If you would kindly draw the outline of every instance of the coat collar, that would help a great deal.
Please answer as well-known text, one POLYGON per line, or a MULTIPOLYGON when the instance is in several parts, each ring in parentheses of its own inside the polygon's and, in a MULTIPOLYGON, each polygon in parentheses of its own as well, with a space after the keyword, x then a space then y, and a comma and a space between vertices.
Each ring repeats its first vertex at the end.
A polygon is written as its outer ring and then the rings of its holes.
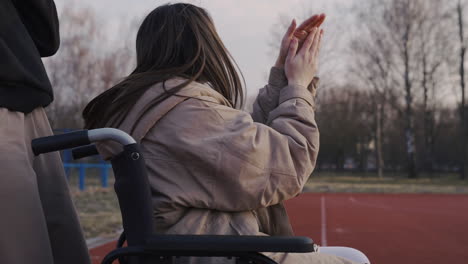
POLYGON ((174 78, 165 82, 165 90, 163 87, 163 83, 158 83, 149 88, 141 97, 133 107, 119 128, 128 133, 139 142, 149 131, 155 124, 175 107, 184 101, 190 99, 196 99, 222 105, 231 106, 230 102, 222 95, 209 86, 210 85, 196 82, 192 82, 183 88, 174 95, 153 106, 153 102, 166 92, 165 91, 170 91, 172 88, 185 82, 187 79, 179 78, 174 78))

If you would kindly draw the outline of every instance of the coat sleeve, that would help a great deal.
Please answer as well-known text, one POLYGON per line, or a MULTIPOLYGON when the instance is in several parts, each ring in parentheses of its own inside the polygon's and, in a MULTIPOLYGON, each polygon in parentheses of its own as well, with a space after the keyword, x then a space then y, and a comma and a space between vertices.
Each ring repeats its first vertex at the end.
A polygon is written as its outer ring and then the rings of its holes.
POLYGON ((268 118, 269 113, 278 106, 279 97, 281 89, 287 86, 287 79, 284 72, 284 69, 276 67, 272 67, 270 70, 269 80, 267 85, 259 90, 256 100, 254 101, 253 108, 252 117, 254 121, 265 124, 268 118))
MULTIPOLYGON (((195 98, 183 103, 191 106, 180 107, 168 115, 168 119, 175 128, 170 134, 171 139, 164 142, 165 146, 180 163, 187 167, 186 173, 174 177, 186 177, 180 180, 184 186, 183 199, 176 199, 183 202, 182 206, 227 211, 243 211, 266 207, 296 196, 301 192, 304 185, 314 168, 319 148, 319 133, 314 117, 312 96, 304 87, 288 86, 281 90, 278 99, 279 105, 271 111, 265 124, 254 122, 249 113, 218 104, 204 102, 190 103, 195 98), (189 122, 177 122, 182 115, 189 122)), ((164 133, 160 127, 157 133, 164 133)))
POLYGON ((41 56, 46 57, 54 55, 57 51, 60 45, 59 24, 57 12, 55 4, 53 0, 12 0, 13 3, 23 23, 28 31, 38 50, 41 56))

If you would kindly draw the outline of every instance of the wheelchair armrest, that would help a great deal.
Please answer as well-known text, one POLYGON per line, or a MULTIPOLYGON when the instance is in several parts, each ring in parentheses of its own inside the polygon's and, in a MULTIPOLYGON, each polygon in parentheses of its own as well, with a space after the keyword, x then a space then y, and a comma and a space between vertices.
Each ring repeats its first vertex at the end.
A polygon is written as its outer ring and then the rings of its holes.
POLYGON ((293 237, 249 236, 206 235, 152 235, 148 240, 144 248, 159 251, 175 251, 198 252, 225 253, 261 252, 289 252, 302 253, 315 251, 315 246, 313 240, 307 237, 293 237))

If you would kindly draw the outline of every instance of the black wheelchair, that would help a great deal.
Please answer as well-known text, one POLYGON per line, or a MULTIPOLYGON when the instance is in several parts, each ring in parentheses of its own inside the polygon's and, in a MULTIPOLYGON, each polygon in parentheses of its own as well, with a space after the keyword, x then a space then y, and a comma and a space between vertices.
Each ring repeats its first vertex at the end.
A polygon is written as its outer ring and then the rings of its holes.
POLYGON ((277 264, 272 259, 259 252, 301 253, 315 252, 317 248, 312 239, 305 237, 236 236, 220 235, 153 235, 153 227, 151 197, 144 159, 139 146, 132 137, 120 130, 108 128, 85 130, 36 139, 32 140, 32 148, 35 155, 72 148, 73 157, 77 159, 98 154, 94 143, 107 140, 111 140, 122 144, 124 150, 111 160, 115 178, 114 188, 117 195, 122 217, 124 231, 117 244, 117 248, 111 252, 103 259, 102 264, 110 264, 117 260, 121 263, 136 264, 170 264, 180 257, 224 257, 235 260, 236 264, 277 264), (123 246, 126 239, 128 246, 123 246))

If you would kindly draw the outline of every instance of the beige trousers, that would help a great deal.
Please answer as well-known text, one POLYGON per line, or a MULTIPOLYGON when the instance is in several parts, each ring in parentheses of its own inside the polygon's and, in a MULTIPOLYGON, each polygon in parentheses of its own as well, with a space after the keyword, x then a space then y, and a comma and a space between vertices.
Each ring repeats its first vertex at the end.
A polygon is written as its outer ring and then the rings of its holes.
POLYGON ((63 264, 68 263, 85 264, 90 263, 89 256, 80 225, 69 193, 68 187, 59 153, 55 152, 34 157, 31 148, 31 140, 35 138, 53 134, 43 108, 39 108, 28 114, 10 111, 0 107, 0 262, 11 264, 23 264, 27 263, 44 264, 63 264))

